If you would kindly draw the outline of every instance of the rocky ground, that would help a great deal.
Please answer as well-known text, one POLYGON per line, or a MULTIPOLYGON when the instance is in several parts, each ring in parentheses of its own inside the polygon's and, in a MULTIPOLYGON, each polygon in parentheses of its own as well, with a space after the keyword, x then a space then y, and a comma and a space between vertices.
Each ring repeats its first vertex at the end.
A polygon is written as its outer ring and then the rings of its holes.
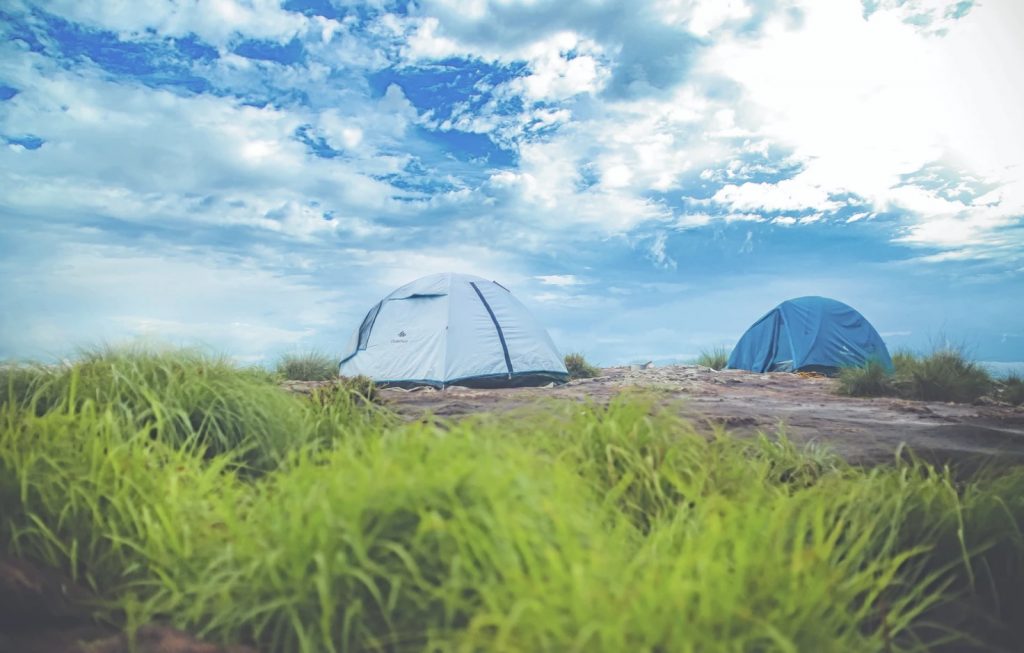
MULTIPOLYGON (((849 460, 867 464, 891 460, 902 444, 931 461, 972 463, 990 460, 1024 462, 1024 407, 1013 407, 988 400, 970 404, 913 401, 891 398, 855 398, 836 395, 834 379, 786 373, 761 374, 733 370, 715 371, 702 366, 682 365, 640 369, 626 367, 604 368, 600 377, 574 381, 556 387, 483 390, 453 387, 440 391, 428 388, 412 390, 386 389, 381 392, 385 402, 401 414, 414 418, 429 412, 441 416, 456 416, 483 411, 510 410, 546 397, 605 402, 623 390, 637 388, 652 390, 701 429, 722 424, 735 433, 774 432, 781 428, 793 441, 822 443, 849 460)), ((292 387, 301 392, 307 388, 292 387)))

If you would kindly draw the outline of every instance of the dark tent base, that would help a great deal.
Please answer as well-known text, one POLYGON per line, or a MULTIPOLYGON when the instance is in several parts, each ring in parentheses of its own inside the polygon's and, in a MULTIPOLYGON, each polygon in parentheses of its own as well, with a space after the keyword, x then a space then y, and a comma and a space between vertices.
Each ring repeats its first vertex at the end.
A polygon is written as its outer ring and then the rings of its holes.
POLYGON ((376 381, 377 386, 384 388, 388 387, 409 388, 428 386, 440 389, 453 386, 465 387, 477 389, 488 389, 544 386, 551 383, 560 384, 564 383, 569 379, 566 373, 542 371, 521 372, 523 373, 485 375, 442 381, 425 379, 421 380, 400 380, 376 381))

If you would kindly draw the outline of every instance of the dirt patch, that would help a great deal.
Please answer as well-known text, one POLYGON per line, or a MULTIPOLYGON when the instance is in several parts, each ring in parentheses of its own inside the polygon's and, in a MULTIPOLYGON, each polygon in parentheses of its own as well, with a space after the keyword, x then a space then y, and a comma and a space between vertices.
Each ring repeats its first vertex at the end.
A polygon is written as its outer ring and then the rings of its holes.
POLYGON ((835 395, 835 379, 784 373, 761 374, 733 370, 715 371, 705 367, 680 365, 634 370, 625 367, 605 368, 600 376, 553 387, 480 390, 456 387, 439 390, 424 388, 414 390, 382 389, 383 401, 398 413, 415 420, 427 413, 450 418, 479 412, 510 410, 546 397, 604 403, 626 389, 641 388, 654 391, 702 430, 721 425, 740 435, 781 430, 798 443, 823 443, 852 462, 872 464, 893 459, 897 452, 908 447, 927 461, 975 466, 995 461, 1024 463, 1024 409, 983 401, 979 405, 912 401, 890 398, 854 398, 835 395))
POLYGON ((111 627, 93 623, 87 607, 91 594, 58 572, 40 567, 23 560, 0 556, 0 653, 256 653, 255 649, 244 646, 225 647, 201 641, 185 632, 160 624, 149 624, 139 628, 134 637, 134 646, 130 645, 128 636, 111 627))

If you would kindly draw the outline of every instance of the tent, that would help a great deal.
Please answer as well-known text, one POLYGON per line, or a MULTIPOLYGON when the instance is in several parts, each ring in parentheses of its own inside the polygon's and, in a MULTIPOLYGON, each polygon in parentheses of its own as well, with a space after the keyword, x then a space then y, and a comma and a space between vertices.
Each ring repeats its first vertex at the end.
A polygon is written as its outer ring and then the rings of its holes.
POLYGON ((843 367, 864 365, 868 360, 879 360, 888 370, 892 369, 891 358, 883 341, 875 329, 858 311, 844 303, 824 297, 808 296, 782 302, 758 320, 746 331, 730 354, 727 367, 734 369, 745 369, 759 372, 774 371, 814 371, 833 374, 843 367))
POLYGON ((465 274, 443 273, 423 277, 397 289, 372 307, 352 337, 338 371, 343 376, 365 375, 382 385, 412 386, 427 385, 438 387, 457 385, 476 387, 503 387, 536 385, 567 381, 568 375, 562 359, 545 329, 507 289, 496 282, 465 274))

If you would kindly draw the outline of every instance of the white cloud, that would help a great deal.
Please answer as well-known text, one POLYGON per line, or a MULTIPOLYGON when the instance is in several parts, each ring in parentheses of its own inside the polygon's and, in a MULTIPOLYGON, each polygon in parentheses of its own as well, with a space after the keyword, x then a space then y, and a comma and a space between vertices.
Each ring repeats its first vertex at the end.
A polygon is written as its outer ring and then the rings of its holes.
MULTIPOLYGON (((0 211, 9 226, 80 224, 67 243, 77 293, 96 302, 61 321, 35 308, 27 328, 11 337, 52 343, 116 331, 214 340, 255 352, 272 342, 301 343, 340 327, 344 338, 369 304, 410 278, 455 269, 498 280, 556 315, 566 307, 596 309, 587 328, 605 332, 615 322, 606 299, 574 293, 603 274, 573 265, 573 253, 629 247, 643 274, 676 278, 668 238, 681 249, 705 234, 725 257, 752 252, 767 225, 792 227, 842 218, 851 223, 885 214, 885 233, 923 251, 915 261, 933 264, 1020 257, 1022 242, 1010 229, 1024 216, 1024 141, 1017 108, 1024 105, 1021 39, 1020 14, 1011 3, 989 0, 956 22, 945 16, 925 28, 905 21, 943 2, 889 3, 866 20, 857 0, 795 4, 706 0, 566 3, 554 0, 421 0, 408 15, 335 21, 284 11, 274 0, 111 3, 54 1, 46 9, 140 42, 193 34, 217 46, 220 58, 192 63, 192 73, 207 78, 219 94, 157 89, 89 62, 30 52, 13 38, 0 45, 0 78, 20 92, 0 105, 0 130, 5 135, 37 135, 46 142, 36 151, 14 144, 0 150, 0 211), (441 90, 424 100, 425 83, 408 66, 450 57, 470 59, 458 92, 472 87, 472 101, 441 90), (286 43, 297 36, 305 48, 305 60, 290 67, 230 53, 243 38, 286 43), (488 136, 511 155, 489 159, 424 131, 463 131, 488 136), (173 244, 208 236, 222 255, 187 253, 173 244), (103 250, 82 244, 108 236, 139 247, 103 250), (473 78, 487 63, 510 64, 515 76, 502 82, 502 71, 473 78), (371 72, 384 68, 398 80, 382 92, 371 72), (572 274, 537 274, 545 270, 586 270, 586 281, 572 274), (165 300, 151 290, 160 284, 171 288, 165 300)), ((4 281, 30 307, 33 293, 72 302, 42 264, 24 268, 39 277, 4 281)), ((683 293, 683 288, 618 282, 606 291, 624 302, 640 293, 683 293)), ((800 279, 801 292, 820 292, 822 280, 800 279)), ((666 329, 658 342, 676 342, 678 333, 666 329)))
MULTIPOLYGON (((594 295, 575 292, 569 292, 562 290, 551 290, 528 294, 529 300, 538 304, 547 311, 559 309, 606 309, 616 304, 603 295, 594 295)), ((565 336, 552 329, 550 335, 559 340, 566 340, 565 336)))
MULTIPOLYGON (((906 233, 897 239, 902 242, 943 247, 958 248, 967 245, 1012 245, 1011 235, 999 235, 999 229, 1020 222, 1022 216, 1008 216, 992 210, 981 210, 954 216, 950 215, 931 216, 922 219, 907 227, 906 233)), ((975 252, 984 251, 984 247, 974 247, 970 251, 975 252)))
POLYGON ((533 277, 538 280, 543 284, 562 287, 566 287, 579 285, 582 283, 580 279, 574 275, 540 275, 533 277))
POLYGON ((530 278, 517 270, 511 253, 477 245, 456 243, 451 243, 448 247, 436 252, 415 249, 375 250, 351 249, 341 252, 352 273, 365 278, 372 278, 378 294, 382 295, 419 277, 435 273, 454 272, 470 274, 497 281, 515 292, 514 286, 524 283, 530 278))
POLYGON ((763 222, 767 219, 759 213, 754 212, 750 213, 732 213, 724 216, 725 223, 742 222, 763 222))
POLYGON ((392 152, 416 114, 397 87, 389 88, 382 99, 349 108, 349 116, 330 109, 318 117, 328 143, 350 154, 345 160, 316 158, 294 137, 300 126, 317 120, 299 110, 247 107, 234 98, 205 95, 185 96, 130 83, 112 82, 86 66, 77 73, 61 71, 34 55, 21 55, 0 65, 5 78, 23 90, 5 104, 0 127, 5 132, 34 134, 45 141, 41 148, 28 152, 0 149, 0 167, 10 172, 0 180, 4 192, 0 205, 13 213, 64 219, 80 216, 107 216, 135 222, 179 221, 250 225, 305 238, 316 232, 339 230, 359 236, 381 234, 381 227, 371 224, 375 218, 409 211, 392 199, 396 189, 372 176, 399 172, 406 162, 392 152))
POLYGON ((629 186, 633 178, 633 174, 630 167, 615 158, 603 161, 603 168, 601 176, 601 182, 604 187, 612 189, 621 188, 629 186))
MULTIPOLYGON (((112 2, 105 0, 51 0, 47 5, 47 10, 86 24, 117 32, 125 38, 150 38, 150 31, 162 36, 183 37, 193 34, 210 43, 223 47, 237 37, 268 40, 284 43, 309 28, 309 20, 301 14, 282 10, 279 0, 205 0, 201 2, 166 0, 133 0, 129 2, 112 2)), ((320 18, 321 30, 325 21, 320 18)))
MULTIPOLYGON (((700 36, 706 36, 729 21, 748 18, 752 15, 749 5, 742 0, 707 0, 696 3, 689 2, 688 5, 695 5, 689 18, 688 26, 691 31, 700 36)), ((668 0, 664 4, 680 5, 678 1, 668 0)))
POLYGON ((727 205, 736 210, 745 211, 782 211, 821 210, 832 211, 837 209, 842 205, 830 199, 828 190, 819 185, 809 183, 802 174, 793 178, 780 181, 776 183, 753 183, 749 182, 739 185, 729 184, 717 191, 712 199, 716 202, 727 205))
POLYGON ((886 198, 889 206, 880 208, 889 208, 900 209, 924 216, 942 216, 954 214, 967 210, 967 206, 958 201, 951 201, 939 196, 935 192, 913 185, 903 185, 889 189, 886 193, 886 198))
MULTIPOLYGON (((519 161, 517 169, 492 172, 488 184, 497 204, 526 224, 542 223, 544 229, 563 237, 562 227, 585 225, 598 228, 593 234, 625 234, 643 223, 673 220, 673 212, 650 194, 669 192, 687 172, 712 162, 729 150, 723 140, 703 129, 720 105, 705 98, 697 86, 686 84, 663 100, 647 99, 617 101, 590 105, 585 115, 577 115, 544 138, 518 141, 519 161)), ((576 230, 573 237, 585 236, 576 230)))
POLYGON ((525 143, 521 145, 519 171, 506 170, 492 173, 486 188, 507 213, 512 213, 519 225, 541 225, 550 237, 573 228, 576 237, 584 236, 621 234, 644 222, 670 219, 671 212, 658 204, 614 185, 598 184, 582 190, 578 188, 581 179, 581 168, 587 159, 585 145, 573 128, 567 127, 567 134, 547 141, 525 143), (586 226, 598 231, 581 234, 576 228, 586 226))
POLYGON ((916 224, 904 242, 943 247, 965 240, 992 239, 992 229, 1012 223, 1011 216, 1024 214, 1024 183, 1024 123, 1011 117, 1008 107, 1024 105, 1024 69, 1007 63, 1024 59, 1024 42, 1017 37, 1024 29, 1024 15, 1010 2, 997 1, 978 6, 964 19, 942 23, 950 32, 943 38, 922 35, 915 25, 903 21, 909 14, 947 6, 951 3, 907 3, 905 12, 877 11, 864 21, 859 2, 807 3, 803 28, 796 31, 782 21, 768 22, 763 39, 723 38, 709 49, 700 69, 736 80, 743 86, 748 126, 763 138, 793 149, 793 158, 805 166, 795 177, 772 184, 727 185, 714 199, 744 210, 812 210, 830 212, 839 207, 828 195, 852 193, 880 209, 895 208, 910 211, 916 224), (941 197, 934 191, 902 183, 902 177, 938 160, 950 161, 956 168, 1006 189, 995 218, 989 212, 941 197))
POLYGON ((650 256, 657 266, 663 269, 675 270, 677 266, 677 262, 666 252, 667 236, 667 232, 659 232, 656 235, 650 247, 650 256))
POLYGON ((572 32, 559 32, 544 40, 535 43, 528 47, 526 55, 530 66, 531 74, 513 80, 509 85, 512 90, 521 92, 528 100, 564 100, 581 93, 595 94, 602 89, 609 75, 607 68, 600 60, 601 48, 593 41, 580 38, 572 32))
POLYGON ((708 214, 698 213, 687 213, 680 216, 673 224, 674 227, 681 230, 692 229, 706 226, 717 218, 708 214))
POLYGON ((754 249, 753 232, 751 231, 747 231, 744 241, 737 253, 743 254, 747 254, 752 253, 754 249))
MULTIPOLYGON (((1017 70, 994 66, 1022 47, 997 26, 1009 5, 984 5, 956 23, 945 38, 925 38, 904 18, 929 12, 944 14, 949 3, 906 3, 904 8, 884 6, 866 21, 857 1, 807 5, 803 26, 794 23, 781 5, 774 16, 745 2, 658 1, 635 9, 636 19, 622 21, 615 7, 561 7, 541 1, 518 5, 480 0, 471 4, 427 0, 409 17, 387 15, 371 27, 397 37, 407 61, 462 56, 504 62, 527 61, 529 72, 494 89, 497 98, 521 97, 528 105, 518 117, 498 116, 493 106, 482 111, 457 110, 450 120, 431 126, 489 134, 521 155, 518 170, 491 171, 489 185, 466 191, 485 201, 512 202, 506 213, 552 224, 594 224, 605 234, 626 232, 645 222, 672 219, 672 212, 649 199, 650 194, 671 192, 696 167, 705 179, 729 182, 712 199, 733 212, 806 211, 829 214, 845 204, 832 196, 849 192, 878 209, 908 210, 920 219, 959 213, 953 202, 925 189, 900 184, 900 177, 939 157, 972 164, 984 180, 1005 184, 999 211, 1008 216, 1024 209, 1024 185, 1011 183, 1021 175, 1020 128, 1003 96, 1022 87, 1017 70), (601 96, 625 67, 654 65, 655 52, 641 63, 628 64, 630 48, 686 31, 713 39, 711 47, 692 53, 697 66, 687 81, 641 97, 601 96), (790 161, 803 165, 796 177, 774 183, 745 181, 749 176, 773 173, 772 165, 745 161, 737 154, 767 155, 773 145, 794 150, 790 161), (725 28, 755 19, 769 17, 762 34, 737 36, 725 28), (740 83, 741 101, 714 89, 721 78, 740 83), (986 100, 980 109, 962 102, 961 83, 986 100), (964 74, 965 60, 986 64, 993 75, 964 74), (536 140, 536 131, 556 125, 560 128, 536 140), (1010 135, 993 139, 993 123, 1010 135), (531 107, 533 99, 565 106, 531 107), (978 109, 996 120, 973 119, 978 109), (596 185, 588 185, 584 169, 594 174, 596 185)), ((220 173, 257 185, 288 186, 271 203, 298 206, 300 195, 329 199, 355 220, 416 209, 390 203, 391 188, 369 177, 400 173, 407 163, 407 127, 423 120, 395 84, 376 105, 364 99, 350 112, 348 101, 311 113, 230 106, 231 100, 211 100, 207 108, 221 113, 183 125, 173 115, 193 115, 200 102, 171 100, 158 112, 141 103, 119 114, 125 94, 101 89, 113 102, 73 103, 68 115, 84 126, 110 126, 131 133, 130 114, 142 124, 166 124, 167 141, 210 143, 202 152, 224 152, 220 173), (291 134, 305 122, 351 162, 313 160, 291 134)), ((325 45, 335 44, 364 65, 373 65, 367 45, 359 45, 349 25, 285 11, 274 1, 222 0, 203 15, 189 7, 151 0, 142 9, 92 3, 54 5, 59 10, 128 35, 194 33, 222 45, 239 34, 282 42, 299 33, 316 33, 325 45)), ((282 83, 300 83, 271 65, 225 54, 216 66, 279 76, 282 83)), ((314 62, 297 71, 319 88, 329 87, 330 67, 314 62)), ((140 155, 156 159, 151 132, 134 134, 140 155)), ((298 234, 338 227, 293 219, 298 234)), ((195 167, 177 164, 170 179, 195 167)), ((320 48, 316 57, 327 57, 333 48, 320 48)), ((274 228, 262 215, 250 220, 274 228)), ((140 168, 129 156, 125 167, 140 168)))
POLYGON ((439 20, 434 17, 426 17, 409 33, 401 52, 407 59, 418 60, 424 59, 431 60, 441 59, 466 53, 466 48, 452 39, 438 35, 439 20))
POLYGON ((964 12, 971 12, 970 2, 966 9, 962 8, 963 3, 958 0, 871 0, 871 12, 890 12, 908 25, 912 25, 922 33, 930 35, 943 35, 949 30, 956 28, 964 12))

